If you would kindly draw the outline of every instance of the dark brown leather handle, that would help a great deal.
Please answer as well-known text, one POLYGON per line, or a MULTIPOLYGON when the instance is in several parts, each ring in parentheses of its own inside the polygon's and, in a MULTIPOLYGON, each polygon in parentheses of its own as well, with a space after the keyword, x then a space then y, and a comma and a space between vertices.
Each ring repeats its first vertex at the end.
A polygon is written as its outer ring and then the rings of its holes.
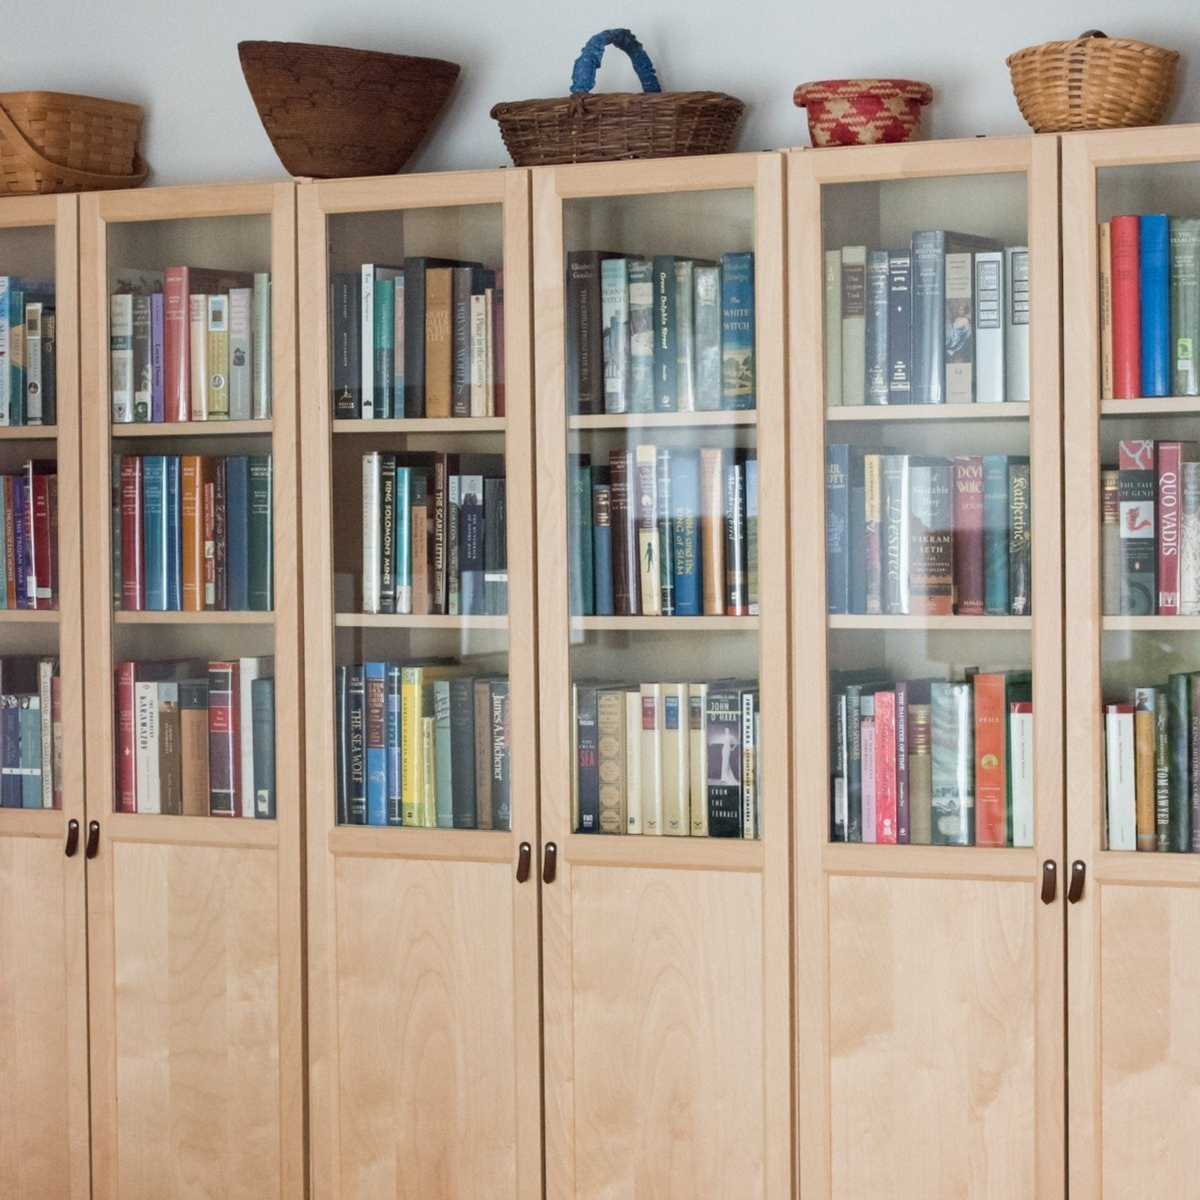
POLYGON ((67 836, 65 846, 65 856, 69 858, 74 856, 77 852, 80 833, 80 827, 78 819, 72 819, 68 821, 67 832, 67 836))
POLYGON ((1070 880, 1067 897, 1069 903, 1075 904, 1082 898, 1086 875, 1086 867, 1083 861, 1075 860, 1071 866, 1070 880))
POLYGON ((86 858, 90 860, 95 858, 98 852, 100 831, 100 825, 98 821, 90 821, 88 828, 88 834, 85 851, 86 858))
POLYGON ((530 876, 532 848, 530 842, 522 842, 519 846, 519 854, 515 880, 519 883, 525 883, 530 876))
POLYGON ((1043 904, 1052 904, 1056 898, 1057 890, 1057 865, 1051 858, 1044 861, 1042 869, 1041 900, 1043 904))
POLYGON ((547 842, 544 847, 542 880, 545 885, 554 882, 556 875, 557 849, 556 842, 547 842))

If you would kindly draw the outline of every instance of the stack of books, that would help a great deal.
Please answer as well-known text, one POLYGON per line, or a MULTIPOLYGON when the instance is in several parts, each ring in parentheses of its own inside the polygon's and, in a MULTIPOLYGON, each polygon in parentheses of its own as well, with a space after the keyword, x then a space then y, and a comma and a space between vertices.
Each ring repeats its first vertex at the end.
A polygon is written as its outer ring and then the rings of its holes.
POLYGON ((572 685, 574 761, 573 826, 576 832, 678 836, 759 838, 761 831, 759 690, 756 683, 721 680, 711 682, 622 684, 583 682, 572 685))
POLYGON ((114 605, 126 611, 270 611, 273 607, 272 457, 268 455, 212 456, 147 455, 115 457, 112 471, 114 605))
POLYGON ((0 659, 0 808, 62 808, 62 731, 60 678, 57 659, 20 657, 0 659))
POLYGON ((468 829, 510 829, 511 819, 508 679, 499 676, 471 677, 460 664, 375 661, 336 667, 337 823, 341 824, 468 829))
POLYGON ((332 407, 335 419, 442 418, 505 416, 503 272, 478 263, 430 257, 406 257, 402 266, 363 264, 358 272, 335 273, 330 279, 330 334, 332 407))
POLYGON ((827 405, 865 405, 1025 402, 1029 400, 1029 255, 1026 246, 1005 247, 996 240, 942 230, 913 231, 909 246, 891 251, 851 245, 825 252, 825 388, 827 405))
POLYGON ((118 662, 115 671, 117 735, 117 812, 274 819, 275 813, 274 659, 268 656, 224 661, 118 662))
POLYGON ((22 426, 55 425, 57 420, 56 330, 55 286, 52 282, 0 275, 0 426, 22 426))
POLYGON ((0 584, 0 609, 49 610, 58 608, 58 519, 56 462, 52 460, 26 460, 20 475, 0 475, 0 570, 4 574, 0 584))
POLYGON ((176 265, 163 272, 117 267, 110 297, 110 389, 113 423, 269 419, 272 411, 271 326, 271 283, 269 274, 176 265))
POLYGON ((962 681, 927 679, 893 681, 882 668, 831 672, 831 841, 1004 847, 1033 845, 1033 758, 1032 677, 1028 671, 985 673, 970 671, 962 681))

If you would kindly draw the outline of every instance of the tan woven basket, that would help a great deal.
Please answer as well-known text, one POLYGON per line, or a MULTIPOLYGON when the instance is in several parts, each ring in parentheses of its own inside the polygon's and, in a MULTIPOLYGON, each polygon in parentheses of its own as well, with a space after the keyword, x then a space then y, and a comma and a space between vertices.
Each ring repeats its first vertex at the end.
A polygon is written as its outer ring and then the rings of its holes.
POLYGON ((1164 115, 1172 98, 1179 53, 1135 40, 1108 38, 1098 31, 1089 31, 1073 41, 1050 42, 1020 50, 1008 57, 1014 93, 1023 116, 1037 133, 1156 125, 1164 115))
POLYGON ((520 167, 719 153, 729 149, 745 104, 724 93, 703 91, 662 93, 654 69, 640 43, 629 30, 607 30, 590 39, 576 63, 569 97, 500 103, 490 110, 515 164, 520 167), (641 93, 590 94, 604 46, 612 44, 628 52, 645 90, 641 93))
POLYGON ((66 192, 135 187, 145 180, 148 168, 136 152, 144 113, 138 105, 81 95, 38 91, 0 93, 0 193, 11 195, 66 192))

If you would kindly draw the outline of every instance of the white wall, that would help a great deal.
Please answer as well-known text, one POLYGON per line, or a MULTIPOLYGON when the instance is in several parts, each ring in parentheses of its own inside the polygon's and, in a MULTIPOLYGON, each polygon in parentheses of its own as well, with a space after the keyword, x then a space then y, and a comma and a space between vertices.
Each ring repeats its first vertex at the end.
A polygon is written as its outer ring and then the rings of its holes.
MULTIPOLYGON (((493 167, 509 161, 488 109, 498 101, 567 94, 573 61, 586 38, 604 27, 629 26, 643 39, 667 90, 726 90, 748 103, 737 148, 752 149, 808 144, 805 116, 790 99, 796 83, 821 77, 908 76, 932 83, 936 100, 926 112, 927 137, 1017 134, 1027 130, 1013 99, 1004 57, 1016 49, 1048 40, 1070 38, 1091 27, 1181 50, 1184 56, 1170 122, 1200 122, 1200 11, 1193 0, 942 0, 865 0, 817 4, 803 0, 625 0, 586 6, 563 0, 511 0, 491 5, 472 0, 342 0, 123 0, 8 0, 4 35, 0 42, 0 87, 83 92, 141 103, 148 112, 142 145, 155 184, 286 177, 264 133, 241 75, 235 44, 242 39, 276 39, 347 45, 446 58, 462 64, 460 82, 433 134, 408 169, 427 170, 493 167)), ((623 54, 609 50, 597 89, 629 90, 636 82, 623 54)))

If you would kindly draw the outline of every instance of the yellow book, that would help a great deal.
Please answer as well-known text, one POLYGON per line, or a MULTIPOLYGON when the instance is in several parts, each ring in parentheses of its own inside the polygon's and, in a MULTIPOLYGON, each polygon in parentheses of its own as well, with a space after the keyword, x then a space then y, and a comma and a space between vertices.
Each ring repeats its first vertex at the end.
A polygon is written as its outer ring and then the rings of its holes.
POLYGON ((625 718, 626 737, 625 750, 625 769, 626 777, 625 790, 627 810, 626 833, 640 835, 643 831, 642 825, 641 772, 641 720, 642 704, 640 690, 635 688, 625 692, 626 713, 625 718))
POLYGON ((690 834, 691 819, 689 793, 690 789, 690 765, 689 691, 687 683, 667 683, 662 685, 662 783, 663 833, 669 836, 686 836, 690 834))
POLYGON ((1134 717, 1136 845, 1138 850, 1154 850, 1156 841, 1155 814, 1156 793, 1155 728, 1155 711, 1147 702, 1153 703, 1155 699, 1152 689, 1138 689, 1134 717))
POLYGON ((627 822, 625 748, 626 737, 625 722, 626 712, 625 691, 618 689, 597 691, 597 752, 599 787, 599 828, 602 833, 625 833, 627 822))
POLYGON ((425 761, 423 734, 423 698, 426 679, 426 667, 403 667, 401 674, 401 743, 402 765, 402 825, 423 827, 426 823, 425 800, 425 761))
POLYGON ((1099 292, 1101 395, 1101 399, 1113 399, 1113 390, 1112 358, 1113 352, 1112 306, 1112 268, 1111 223, 1106 221, 1100 224, 1099 239, 1099 292))
MULTIPOLYGON (((434 716, 421 716, 421 807, 423 819, 420 823, 423 827, 430 828, 436 827, 436 721, 434 716)), ((426 704, 426 695, 431 706, 433 699, 433 685, 426 685, 422 690, 423 698, 421 703, 426 704)))
POLYGON ((229 394, 229 299, 227 294, 221 293, 207 296, 207 346, 209 382, 208 405, 208 420, 228 420, 230 415, 229 394))
POLYGON ((193 293, 189 297, 190 414, 192 420, 207 420, 209 415, 209 395, 210 379, 208 365, 208 296, 201 293, 193 293))
POLYGON ((430 418, 447 418, 451 417, 452 359, 451 317, 453 284, 453 268, 429 268, 426 273, 426 318, 424 334, 426 350, 425 373, 425 415, 430 418))
POLYGON ((663 729, 662 724, 662 685, 657 683, 644 683, 640 685, 641 708, 640 738, 641 752, 641 810, 642 830, 645 835, 660 835, 664 832, 662 774, 663 729))

